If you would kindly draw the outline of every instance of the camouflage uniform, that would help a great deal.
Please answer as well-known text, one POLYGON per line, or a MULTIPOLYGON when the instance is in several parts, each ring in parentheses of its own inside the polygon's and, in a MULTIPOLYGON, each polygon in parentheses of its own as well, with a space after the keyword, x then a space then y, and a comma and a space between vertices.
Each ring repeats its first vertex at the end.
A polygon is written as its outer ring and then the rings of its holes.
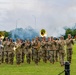
POLYGON ((35 40, 33 38, 31 42, 32 50, 32 61, 34 57, 34 50, 35 40))
POLYGON ((13 64, 14 58, 14 49, 13 51, 14 44, 15 43, 11 42, 10 43, 8 46, 8 62, 11 64, 13 64))
POLYGON ((58 40, 54 41, 56 42, 56 46, 55 44, 56 50, 56 55, 55 59, 58 63, 59 51, 59 47, 58 40))
POLYGON ((22 54, 21 43, 19 41, 16 45, 16 61, 17 65, 21 65, 20 64, 22 61, 22 54))
POLYGON ((24 42, 21 46, 22 50, 22 63, 24 63, 25 55, 25 44, 24 42))
POLYGON ((4 43, 4 58, 6 63, 8 64, 8 45, 9 41, 7 40, 5 41, 4 41, 3 45, 4 43))
POLYGON ((3 49, 0 45, 0 65, 2 62, 2 53, 3 49))
POLYGON ((65 65, 64 64, 64 60, 65 52, 64 45, 65 47, 65 41, 62 39, 60 39, 59 42, 59 57, 61 66, 65 65))
POLYGON ((3 46, 2 39, 0 37, 0 64, 4 62, 4 47, 3 46))
POLYGON ((48 59, 51 63, 52 61, 52 56, 53 58, 52 51, 52 45, 51 41, 48 41, 48 59))
POLYGON ((41 41, 41 45, 42 51, 42 58, 45 63, 47 62, 48 53, 47 48, 48 45, 46 41, 41 41))
POLYGON ((50 53, 51 58, 50 56, 50 62, 54 64, 55 60, 56 62, 57 57, 56 57, 57 45, 56 41, 52 38, 54 37, 51 37, 50 48, 51 52, 50 53))
POLYGON ((67 59, 71 64, 72 55, 73 51, 72 50, 72 45, 74 44, 73 39, 69 38, 71 39, 67 38, 69 39, 66 39, 67 51, 67 59))
POLYGON ((49 54, 50 58, 51 59, 49 59, 51 63, 54 63, 55 61, 56 54, 56 50, 54 49, 56 49, 54 41, 49 41, 48 44, 48 48, 50 48, 49 54))
POLYGON ((27 63, 29 63, 30 65, 32 54, 32 50, 30 41, 27 41, 26 44, 26 57, 27 63))
POLYGON ((34 60, 35 64, 39 65, 38 64, 39 60, 39 55, 40 43, 38 40, 35 40, 34 49, 34 54, 33 52, 34 56, 34 60))

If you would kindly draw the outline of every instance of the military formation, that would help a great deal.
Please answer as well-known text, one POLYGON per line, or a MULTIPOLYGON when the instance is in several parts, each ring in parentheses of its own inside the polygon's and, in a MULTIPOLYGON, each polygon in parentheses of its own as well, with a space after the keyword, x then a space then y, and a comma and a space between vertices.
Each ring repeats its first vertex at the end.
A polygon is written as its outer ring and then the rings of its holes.
POLYGON ((29 64, 32 62, 34 62, 37 66, 39 62, 42 61, 46 63, 49 61, 50 63, 54 64, 56 62, 60 62, 61 66, 65 65, 64 64, 64 58, 66 54, 67 56, 67 62, 68 60, 71 64, 73 50, 72 49, 72 45, 74 45, 74 42, 72 38, 71 39, 71 34, 68 34, 68 37, 65 41, 63 36, 62 35, 59 39, 55 39, 52 37, 47 37, 49 38, 43 37, 37 37, 33 39, 30 41, 31 40, 26 40, 24 41, 20 39, 16 39, 16 40, 14 43, 13 41, 10 37, 10 40, 7 36, 4 40, 1 39, 1 35, 0 38, 0 64, 3 63, 9 64, 13 65, 14 63, 14 59, 16 59, 16 64, 19 65, 22 63, 26 62, 25 61, 29 64))

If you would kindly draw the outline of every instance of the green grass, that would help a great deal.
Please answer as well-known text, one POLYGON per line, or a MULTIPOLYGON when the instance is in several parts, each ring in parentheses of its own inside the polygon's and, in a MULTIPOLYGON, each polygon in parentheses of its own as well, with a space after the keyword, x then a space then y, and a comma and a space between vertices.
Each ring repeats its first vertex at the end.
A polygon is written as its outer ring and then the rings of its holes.
MULTIPOLYGON (((19 66, 15 65, 17 64, 15 62, 14 65, 5 64, 1 64, 0 67, 0 75, 57 75, 64 70, 64 67, 61 67, 59 63, 60 62, 56 62, 55 64, 48 63, 50 62, 46 63, 45 63, 41 61, 39 64, 40 65, 35 65, 34 62, 31 62, 31 64, 27 64, 26 62, 22 64, 19 66)), ((71 75, 76 75, 76 43, 73 48, 73 57, 71 67, 70 65, 71 71, 71 75)), ((61 74, 64 75, 64 74, 65 73, 61 74)))

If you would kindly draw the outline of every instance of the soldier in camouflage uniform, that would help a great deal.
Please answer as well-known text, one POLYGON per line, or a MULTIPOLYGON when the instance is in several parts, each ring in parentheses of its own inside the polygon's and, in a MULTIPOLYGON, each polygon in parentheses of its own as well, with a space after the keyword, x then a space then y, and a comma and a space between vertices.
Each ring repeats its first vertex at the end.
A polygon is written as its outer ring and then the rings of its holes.
POLYGON ((65 50, 64 48, 65 44, 64 37, 62 36, 61 35, 59 42, 58 41, 59 45, 59 57, 61 66, 65 65, 64 64, 64 62, 65 50))
POLYGON ((50 62, 54 64, 56 55, 55 52, 56 54, 56 43, 54 39, 52 38, 54 37, 51 37, 48 43, 48 47, 50 51, 49 52, 49 58, 50 62))
POLYGON ((40 40, 39 42, 38 37, 36 37, 35 42, 33 47, 34 51, 33 55, 34 53, 34 60, 35 64, 39 65, 38 64, 39 60, 39 54, 40 44, 40 40))
POLYGON ((0 34, 0 65, 2 62, 2 56, 3 48, 1 36, 0 34))
POLYGON ((47 62, 48 52, 47 50, 48 44, 46 41, 46 39, 47 38, 43 37, 41 42, 42 54, 42 58, 45 63, 47 62))
POLYGON ((32 49, 32 61, 34 57, 34 51, 35 39, 32 39, 31 43, 32 49))
POLYGON ((29 63, 30 65, 32 54, 32 50, 31 43, 28 39, 25 44, 26 52, 26 57, 27 63, 29 63))
POLYGON ((21 50, 22 48, 22 63, 24 63, 25 55, 25 42, 22 41, 21 50))
POLYGON ((51 63, 51 56, 52 58, 51 49, 52 49, 51 46, 52 48, 51 39, 52 38, 48 37, 48 49, 47 47, 48 55, 48 59, 51 63))
POLYGON ((3 41, 4 49, 4 55, 5 57, 4 58, 6 63, 8 64, 8 49, 9 41, 8 37, 6 37, 4 43, 3 41))
POLYGON ((12 40, 12 39, 9 40, 8 49, 8 63, 12 65, 14 60, 14 52, 13 47, 14 49, 14 44, 12 40))
POLYGON ((71 39, 71 34, 68 34, 68 38, 66 39, 67 51, 67 62, 68 60, 71 64, 72 55, 73 51, 72 50, 72 45, 74 45, 74 42, 72 38, 71 39))
POLYGON ((16 61, 17 65, 21 65, 20 64, 22 61, 22 51, 21 46, 22 44, 20 39, 17 39, 16 44, 16 61))

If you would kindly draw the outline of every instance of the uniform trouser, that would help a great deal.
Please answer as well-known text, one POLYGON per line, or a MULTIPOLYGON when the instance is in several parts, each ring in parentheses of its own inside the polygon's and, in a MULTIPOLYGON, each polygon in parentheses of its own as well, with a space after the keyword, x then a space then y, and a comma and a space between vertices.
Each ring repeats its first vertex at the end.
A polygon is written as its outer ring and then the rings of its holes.
POLYGON ((26 53, 22 52, 22 64, 24 62, 25 54, 26 53))
POLYGON ((52 63, 54 63, 54 50, 49 50, 49 61, 52 63))
POLYGON ((16 63, 19 65, 22 61, 22 54, 20 53, 16 53, 16 63))
POLYGON ((39 54, 38 49, 34 49, 34 61, 37 65, 39 61, 39 54))
POLYGON ((67 49, 67 62, 68 60, 71 64, 72 55, 73 51, 72 53, 72 49, 67 49))
POLYGON ((32 61, 34 58, 34 48, 32 48, 32 61))
POLYGON ((64 51, 60 50, 59 52, 59 56, 60 64, 63 65, 64 63, 64 55, 65 55, 64 51))
POLYGON ((2 51, 2 64, 4 61, 4 51, 2 51))
POLYGON ((28 64, 29 63, 30 64, 32 56, 32 51, 30 50, 28 50, 26 54, 26 59, 28 64))
POLYGON ((59 54, 59 50, 54 51, 56 52, 55 59, 55 61, 58 61, 59 54))
POLYGON ((39 63, 42 57, 42 51, 40 50, 38 51, 39 63))
POLYGON ((0 65, 2 62, 2 52, 0 52, 0 65))
POLYGON ((5 63, 9 64, 8 63, 8 51, 5 51, 5 63))
POLYGON ((46 64, 48 57, 48 51, 46 50, 42 50, 42 54, 43 60, 46 64))
POLYGON ((14 58, 14 52, 8 52, 8 62, 11 64, 13 64, 14 58))

